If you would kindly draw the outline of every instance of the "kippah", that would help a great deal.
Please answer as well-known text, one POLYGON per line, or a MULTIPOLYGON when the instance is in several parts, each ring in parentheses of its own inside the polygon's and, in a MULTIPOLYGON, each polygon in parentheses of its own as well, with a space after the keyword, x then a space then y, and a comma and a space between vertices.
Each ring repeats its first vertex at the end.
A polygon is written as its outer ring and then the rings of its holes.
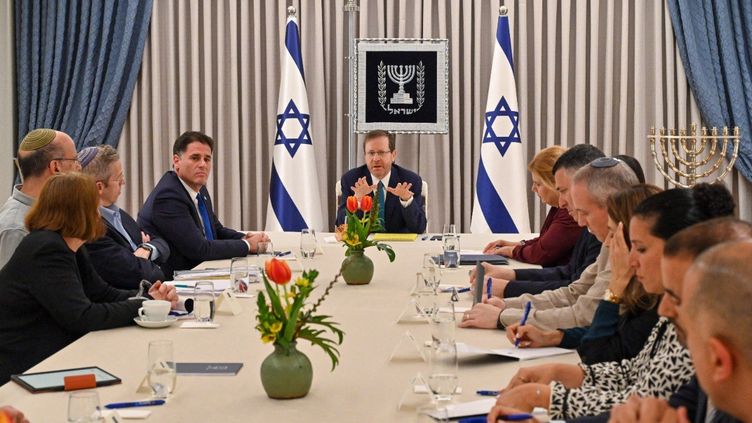
POLYGON ((19 147, 19 150, 24 151, 34 151, 44 147, 51 143, 56 136, 56 130, 45 128, 39 128, 31 131, 24 137, 19 147))
POLYGON ((78 160, 82 168, 86 168, 89 163, 95 158, 99 150, 97 147, 87 147, 78 152, 77 155, 78 160))

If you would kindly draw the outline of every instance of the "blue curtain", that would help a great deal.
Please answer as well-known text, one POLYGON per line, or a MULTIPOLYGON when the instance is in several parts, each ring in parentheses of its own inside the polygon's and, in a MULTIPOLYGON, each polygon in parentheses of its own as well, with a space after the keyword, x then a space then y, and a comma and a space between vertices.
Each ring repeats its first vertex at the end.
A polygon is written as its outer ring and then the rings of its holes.
POLYGON ((711 126, 739 126, 742 134, 742 139, 736 167, 748 180, 752 181, 752 75, 752 3, 748 0, 667 0, 677 45, 691 88, 705 122, 711 126))
POLYGON ((74 140, 78 149, 91 145, 108 144, 116 147, 130 106, 133 91, 140 67, 152 9, 152 0, 15 0, 18 132, 20 139, 30 130, 40 127, 54 128, 68 133, 74 140))

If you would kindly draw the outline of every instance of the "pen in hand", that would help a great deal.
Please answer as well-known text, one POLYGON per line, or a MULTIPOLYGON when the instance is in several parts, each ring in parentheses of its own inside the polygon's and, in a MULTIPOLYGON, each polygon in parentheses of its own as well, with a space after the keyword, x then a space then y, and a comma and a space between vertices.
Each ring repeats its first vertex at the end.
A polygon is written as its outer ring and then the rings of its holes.
POLYGON ((487 299, 488 301, 491 297, 492 293, 492 279, 490 276, 487 280, 486 289, 487 297, 487 299))
MULTIPOLYGON (((528 301, 525 306, 524 312, 519 326, 521 327, 525 325, 527 321, 532 306, 532 302, 528 301)), ((515 347, 519 348, 520 341, 519 334, 518 334, 515 340, 515 347)))

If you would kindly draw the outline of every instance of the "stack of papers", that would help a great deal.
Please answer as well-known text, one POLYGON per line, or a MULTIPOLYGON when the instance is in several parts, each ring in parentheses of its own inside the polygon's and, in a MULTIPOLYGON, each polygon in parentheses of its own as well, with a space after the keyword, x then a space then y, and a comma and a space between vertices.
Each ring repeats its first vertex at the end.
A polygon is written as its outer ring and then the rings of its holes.
POLYGON ((175 286, 176 290, 178 294, 193 294, 195 286, 197 282, 212 282, 214 287, 213 292, 220 293, 231 286, 230 278, 225 279, 205 280, 183 280, 169 281, 163 282, 168 285, 175 286))
MULTIPOLYGON (((479 400, 464 403, 454 404, 448 404, 446 407, 448 419, 455 419, 465 417, 486 415, 496 403, 497 399, 495 398, 487 398, 479 400)), ((429 412, 430 416, 436 419, 442 419, 442 414, 438 411, 434 413, 429 412)))
POLYGON ((458 354, 478 354, 497 355, 516 359, 521 361, 533 359, 560 355, 573 353, 573 350, 555 347, 535 348, 516 348, 490 349, 481 348, 458 342, 456 345, 458 354))

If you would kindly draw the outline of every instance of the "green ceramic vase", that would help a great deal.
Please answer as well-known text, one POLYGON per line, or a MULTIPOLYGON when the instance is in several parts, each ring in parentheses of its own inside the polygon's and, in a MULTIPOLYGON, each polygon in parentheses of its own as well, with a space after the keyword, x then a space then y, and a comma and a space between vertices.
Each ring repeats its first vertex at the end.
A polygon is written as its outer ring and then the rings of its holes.
POLYGON ((305 397, 310 390, 313 374, 311 362, 305 354, 297 350, 295 341, 288 350, 277 344, 274 345, 274 350, 262 363, 260 371, 262 384, 268 396, 274 399, 291 399, 305 397))
POLYGON ((343 278, 348 285, 362 285, 370 283, 372 279, 374 271, 374 266, 372 261, 368 256, 364 255, 364 251, 351 251, 349 256, 346 257, 342 263, 341 267, 341 271, 343 278))

